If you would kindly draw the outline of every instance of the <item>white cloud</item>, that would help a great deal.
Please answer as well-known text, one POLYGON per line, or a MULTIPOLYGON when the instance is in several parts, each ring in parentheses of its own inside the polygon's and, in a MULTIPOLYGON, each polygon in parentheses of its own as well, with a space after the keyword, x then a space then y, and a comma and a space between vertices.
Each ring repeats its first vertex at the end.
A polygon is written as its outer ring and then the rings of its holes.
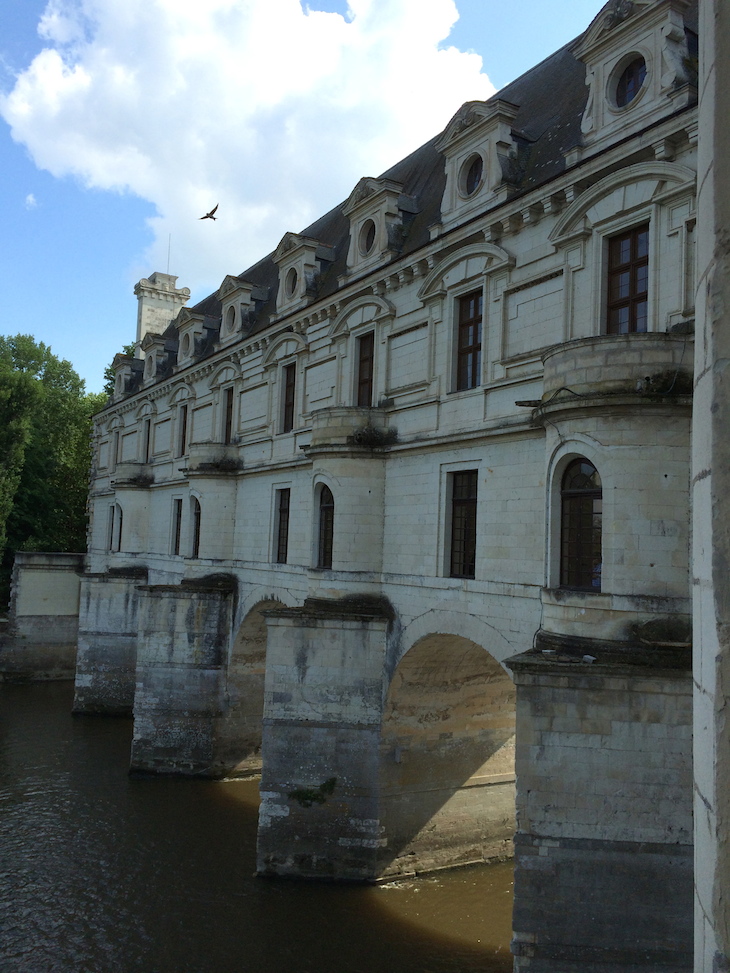
POLYGON ((33 193, 29 193, 25 198, 25 206, 28 210, 36 208, 38 204, 36 199, 33 193))
POLYGON ((216 287, 226 273, 239 272, 275 247, 285 230, 299 230, 347 196, 361 175, 377 175, 439 131, 464 100, 489 97, 494 92, 477 55, 439 48, 458 16, 454 0, 350 0, 348 17, 310 10, 293 0, 51 0, 38 28, 47 45, 17 78, 13 90, 0 101, 0 109, 16 140, 26 145, 36 164, 57 176, 73 174, 90 187, 134 193, 155 204, 158 215, 151 221, 156 240, 139 268, 142 274, 166 267, 168 234, 172 235, 171 271, 195 291, 216 287), (218 202, 217 222, 197 219, 218 202))

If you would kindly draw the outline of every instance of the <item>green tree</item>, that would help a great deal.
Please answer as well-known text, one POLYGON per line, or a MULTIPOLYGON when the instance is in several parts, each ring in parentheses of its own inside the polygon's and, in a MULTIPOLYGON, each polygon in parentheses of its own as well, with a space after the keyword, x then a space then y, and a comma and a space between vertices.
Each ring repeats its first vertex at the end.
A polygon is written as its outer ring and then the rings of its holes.
POLYGON ((19 550, 84 551, 86 538, 86 501, 91 457, 90 444, 91 416, 106 403, 106 395, 88 395, 82 380, 67 361, 57 358, 44 343, 37 343, 29 334, 0 338, 0 516, 0 551, 3 557, 0 572, 0 603, 6 603, 14 553, 19 550))

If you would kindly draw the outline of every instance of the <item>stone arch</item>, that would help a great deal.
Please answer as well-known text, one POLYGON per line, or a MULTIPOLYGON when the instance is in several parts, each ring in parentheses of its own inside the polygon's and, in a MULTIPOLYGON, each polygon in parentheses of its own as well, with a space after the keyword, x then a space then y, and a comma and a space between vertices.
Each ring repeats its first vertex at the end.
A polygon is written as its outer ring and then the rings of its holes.
POLYGON ((209 390, 214 390, 225 384, 234 382, 240 377, 240 369, 230 362, 226 362, 217 369, 208 383, 209 390))
POLYGON ((306 351, 307 345, 305 338, 299 333, 292 331, 285 331, 273 338, 266 351, 262 360, 262 364, 264 369, 268 368, 276 364, 279 359, 294 355, 298 355, 306 351))
POLYGON ((192 403, 195 398, 195 393, 193 388, 185 382, 183 382, 176 385, 168 398, 169 408, 189 401, 192 403))
POLYGON ((395 309, 392 303, 377 295, 366 295, 356 299, 344 306, 334 320, 329 330, 329 337, 333 338, 347 335, 354 328, 389 320, 395 316, 395 309))
POLYGON ((477 615, 446 610, 432 609, 412 619, 402 633, 399 642, 399 648, 393 665, 394 669, 406 653, 419 641, 426 636, 434 634, 461 636, 481 646, 491 646, 488 651, 491 656, 501 663, 517 651, 513 645, 493 626, 477 615))
POLYGON ((418 298, 423 301, 444 295, 447 289, 443 279, 462 263, 465 267, 464 276, 469 278, 491 273, 501 268, 514 266, 515 258, 501 247, 486 242, 461 248, 453 256, 447 257, 429 273, 419 291, 418 298))
MULTIPOLYGON (((384 704, 379 757, 380 822, 385 840, 381 852, 380 874, 402 874, 511 856, 515 822, 514 764, 515 692, 512 679, 496 657, 509 655, 496 631, 479 620, 461 616, 460 631, 443 632, 444 621, 427 633, 414 628, 393 674, 384 704), (487 646, 498 640, 499 646, 493 654, 468 635, 488 634, 487 646)), ((428 612, 434 616, 445 615, 450 623, 452 613, 428 612)))
POLYGON ((261 597, 246 610, 231 642, 227 663, 226 674, 224 715, 220 723, 218 734, 218 755, 227 776, 247 777, 257 775, 261 770, 261 753, 266 657, 266 624, 263 612, 268 609, 281 607, 281 602, 272 595, 261 597))
POLYGON ((614 192, 629 187, 638 187, 640 183, 647 184, 645 196, 646 201, 650 201, 670 190, 681 190, 693 188, 696 175, 690 168, 674 163, 655 161, 634 164, 605 177, 579 195, 562 214, 550 234, 550 240, 557 245, 577 231, 585 229, 585 221, 591 209, 614 192))

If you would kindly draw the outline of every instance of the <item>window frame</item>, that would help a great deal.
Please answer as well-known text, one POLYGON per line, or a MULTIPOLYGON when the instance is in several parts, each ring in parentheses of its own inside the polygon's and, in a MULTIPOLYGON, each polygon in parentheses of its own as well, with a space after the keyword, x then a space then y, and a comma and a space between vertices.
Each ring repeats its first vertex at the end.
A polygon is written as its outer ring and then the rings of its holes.
POLYGON ((558 585, 561 589, 598 593, 602 590, 603 558, 603 488, 601 476, 595 464, 586 456, 572 456, 562 470, 559 482, 558 585), (566 487, 566 481, 573 470, 582 465, 592 468, 598 486, 588 487, 566 487), (573 531, 576 536, 570 542, 566 538, 567 531, 573 531), (590 523, 586 524, 585 519, 588 508, 590 502, 590 523), (586 564, 592 560, 592 566, 589 571, 586 564), (566 550, 569 542, 573 550, 566 550), (596 530, 596 517, 598 517, 598 527, 596 530), (600 504, 596 510, 596 499, 600 504))
POLYGON ((183 497, 173 497, 171 516, 170 550, 172 556, 180 556, 181 552, 182 529, 183 509, 183 497))
POLYGON ((274 528, 273 561, 277 564, 288 564, 289 531, 291 507, 291 486, 283 486, 275 488, 274 497, 274 528))
POLYGON ((622 229, 605 237, 605 260, 604 264, 605 298, 604 302, 605 314, 604 334, 609 335, 648 333, 650 329, 649 302, 652 243, 651 220, 646 219, 639 223, 622 229), (627 295, 612 297, 613 282, 628 273, 629 279, 629 289, 627 295), (628 261, 616 261, 614 254, 618 246, 628 239, 630 252, 628 261), (622 330, 621 321, 614 325, 612 321, 612 313, 628 310, 626 330, 622 330), (646 252, 641 255, 639 237, 645 234, 646 252), (642 319, 644 324, 643 328, 636 327, 642 319), (642 279, 645 283, 645 290, 640 289, 642 279), (642 304, 644 309, 643 317, 639 311, 642 304))
POLYGON ((200 550, 202 519, 202 506, 200 500, 197 496, 193 495, 190 498, 190 521, 191 527, 190 550, 190 557, 197 560, 200 556, 200 550))
POLYGON ((479 469, 452 470, 448 475, 449 499, 449 510, 448 577, 473 580, 476 576, 478 489, 479 469))
POLYGON ((317 496, 317 509, 318 513, 317 524, 316 567, 320 569, 332 569, 333 561, 334 537, 334 525, 335 503, 333 493, 327 484, 322 483, 318 485, 317 496))
POLYGON ((466 391, 480 387, 482 383, 484 312, 484 290, 482 285, 454 297, 455 313, 454 342, 454 392, 466 391), (463 311, 475 298, 478 302, 478 312, 470 317, 463 311), (469 336, 469 329, 475 325, 477 329, 476 340, 469 336))
POLYGON ((177 414, 177 421, 175 450, 175 459, 180 458, 187 455, 189 444, 189 415, 188 400, 178 403, 177 414))
POLYGON ((109 506, 107 541, 107 551, 111 553, 119 553, 122 549, 123 519, 123 511, 121 505, 116 501, 109 506))
POLYGON ((235 399, 233 385, 228 385, 221 389, 222 404, 221 417, 222 424, 221 429, 221 439, 223 444, 230 446, 233 442, 234 414, 235 399))
POLYGON ((355 403, 359 408, 372 408, 373 403, 375 368, 375 330, 371 329, 360 334, 355 338, 356 348, 355 403), (369 341, 369 354, 366 346, 369 341))
POLYGON ((281 365, 281 397, 280 430, 282 434, 294 431, 296 412, 296 389, 297 383, 296 362, 289 362, 281 365))

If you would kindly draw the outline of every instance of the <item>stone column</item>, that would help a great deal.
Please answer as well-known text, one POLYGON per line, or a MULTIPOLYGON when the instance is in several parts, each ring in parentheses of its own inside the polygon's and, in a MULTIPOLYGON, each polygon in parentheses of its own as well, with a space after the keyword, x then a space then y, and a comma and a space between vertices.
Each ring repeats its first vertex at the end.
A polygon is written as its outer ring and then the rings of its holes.
POLYGON ((693 589, 695 658, 694 737, 695 817, 695 973, 713 973, 730 970, 730 720, 727 713, 730 690, 730 589, 727 584, 730 553, 730 385, 727 368, 730 361, 730 124, 730 11, 727 0, 702 0, 700 7, 700 111, 698 161, 698 275, 695 372, 696 378, 693 436, 693 589))
POLYGON ((147 581, 147 569, 128 568, 103 574, 88 574, 82 578, 79 618, 79 629, 73 712, 80 714, 131 715, 134 697, 139 594, 137 586, 147 581))
POLYGON ((378 808, 379 739, 383 705, 384 664, 387 634, 392 613, 388 604, 378 599, 352 597, 334 601, 308 599, 303 609, 266 611, 268 635, 257 868, 260 874, 359 880, 373 878, 377 873, 377 854, 381 841, 378 808))
POLYGON ((228 576, 213 576, 179 585, 143 586, 140 606, 136 689, 134 701, 134 730, 130 769, 137 771, 212 776, 220 775, 216 763, 216 724, 221 713, 226 660, 235 606, 235 580, 228 576))

